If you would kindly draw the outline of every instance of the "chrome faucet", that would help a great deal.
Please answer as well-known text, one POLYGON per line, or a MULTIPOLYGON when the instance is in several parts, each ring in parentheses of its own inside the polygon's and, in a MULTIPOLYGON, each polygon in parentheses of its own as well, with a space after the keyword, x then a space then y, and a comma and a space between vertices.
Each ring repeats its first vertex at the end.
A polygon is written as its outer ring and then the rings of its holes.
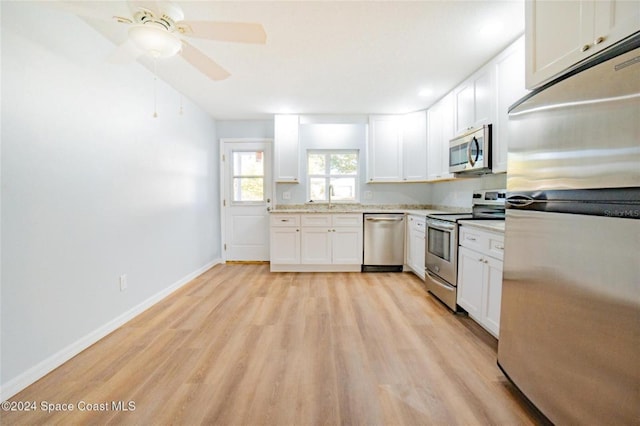
POLYGON ((328 192, 328 207, 330 210, 333 206, 332 205, 332 196, 335 196, 333 185, 329 185, 328 192))

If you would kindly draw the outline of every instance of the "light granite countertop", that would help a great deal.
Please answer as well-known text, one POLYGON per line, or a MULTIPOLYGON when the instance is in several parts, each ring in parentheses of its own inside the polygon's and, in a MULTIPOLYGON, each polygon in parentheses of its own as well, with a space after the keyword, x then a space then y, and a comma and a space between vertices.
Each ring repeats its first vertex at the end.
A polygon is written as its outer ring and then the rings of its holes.
POLYGON ((505 229, 505 220, 482 220, 467 219, 463 220, 460 220, 458 224, 466 226, 471 226, 482 229, 504 233, 505 229))
POLYGON ((444 206, 420 205, 396 205, 386 204, 380 205, 358 204, 335 204, 330 208, 325 204, 300 204, 296 205, 278 205, 270 212, 276 214, 288 213, 305 214, 334 213, 402 213, 420 215, 425 215, 439 213, 452 213, 469 212, 469 209, 459 208, 444 206))

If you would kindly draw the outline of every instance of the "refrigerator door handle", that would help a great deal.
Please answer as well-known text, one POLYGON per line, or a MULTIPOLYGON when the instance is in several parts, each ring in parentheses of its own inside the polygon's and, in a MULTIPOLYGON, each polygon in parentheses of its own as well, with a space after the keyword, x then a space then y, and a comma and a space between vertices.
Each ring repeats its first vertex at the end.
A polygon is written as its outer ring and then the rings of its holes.
POLYGON ((515 195, 513 196, 509 196, 505 201, 509 206, 518 207, 525 207, 530 205, 534 203, 535 201, 533 198, 525 195, 515 195))

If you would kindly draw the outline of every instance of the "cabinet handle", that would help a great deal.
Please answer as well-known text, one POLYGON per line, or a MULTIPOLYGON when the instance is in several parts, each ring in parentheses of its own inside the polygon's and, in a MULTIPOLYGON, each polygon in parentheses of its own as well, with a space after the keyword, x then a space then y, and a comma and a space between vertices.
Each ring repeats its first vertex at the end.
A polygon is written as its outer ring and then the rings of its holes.
POLYGON ((476 241, 476 238, 474 237, 467 236, 466 239, 472 241, 476 241))
POLYGON ((499 250, 504 250, 504 246, 502 245, 496 245, 495 248, 499 250))
POLYGON ((595 46, 596 45, 600 44, 605 41, 605 37, 601 36, 597 38, 596 38, 594 42, 595 46))
POLYGON ((299 229, 296 229, 296 232, 299 232, 299 229))
POLYGON ((590 46, 589 44, 586 44, 582 46, 581 51, 584 52, 588 50, 589 50, 590 46))

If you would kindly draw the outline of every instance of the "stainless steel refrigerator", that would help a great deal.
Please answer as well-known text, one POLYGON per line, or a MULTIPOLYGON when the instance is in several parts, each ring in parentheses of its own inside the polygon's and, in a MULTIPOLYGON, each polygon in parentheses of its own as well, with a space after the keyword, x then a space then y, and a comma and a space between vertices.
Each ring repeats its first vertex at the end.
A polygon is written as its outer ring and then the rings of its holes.
POLYGON ((640 37, 639 33, 593 58, 564 76, 529 94, 510 109, 504 273, 498 354, 498 364, 505 374, 548 419, 557 424, 640 424, 640 37))

